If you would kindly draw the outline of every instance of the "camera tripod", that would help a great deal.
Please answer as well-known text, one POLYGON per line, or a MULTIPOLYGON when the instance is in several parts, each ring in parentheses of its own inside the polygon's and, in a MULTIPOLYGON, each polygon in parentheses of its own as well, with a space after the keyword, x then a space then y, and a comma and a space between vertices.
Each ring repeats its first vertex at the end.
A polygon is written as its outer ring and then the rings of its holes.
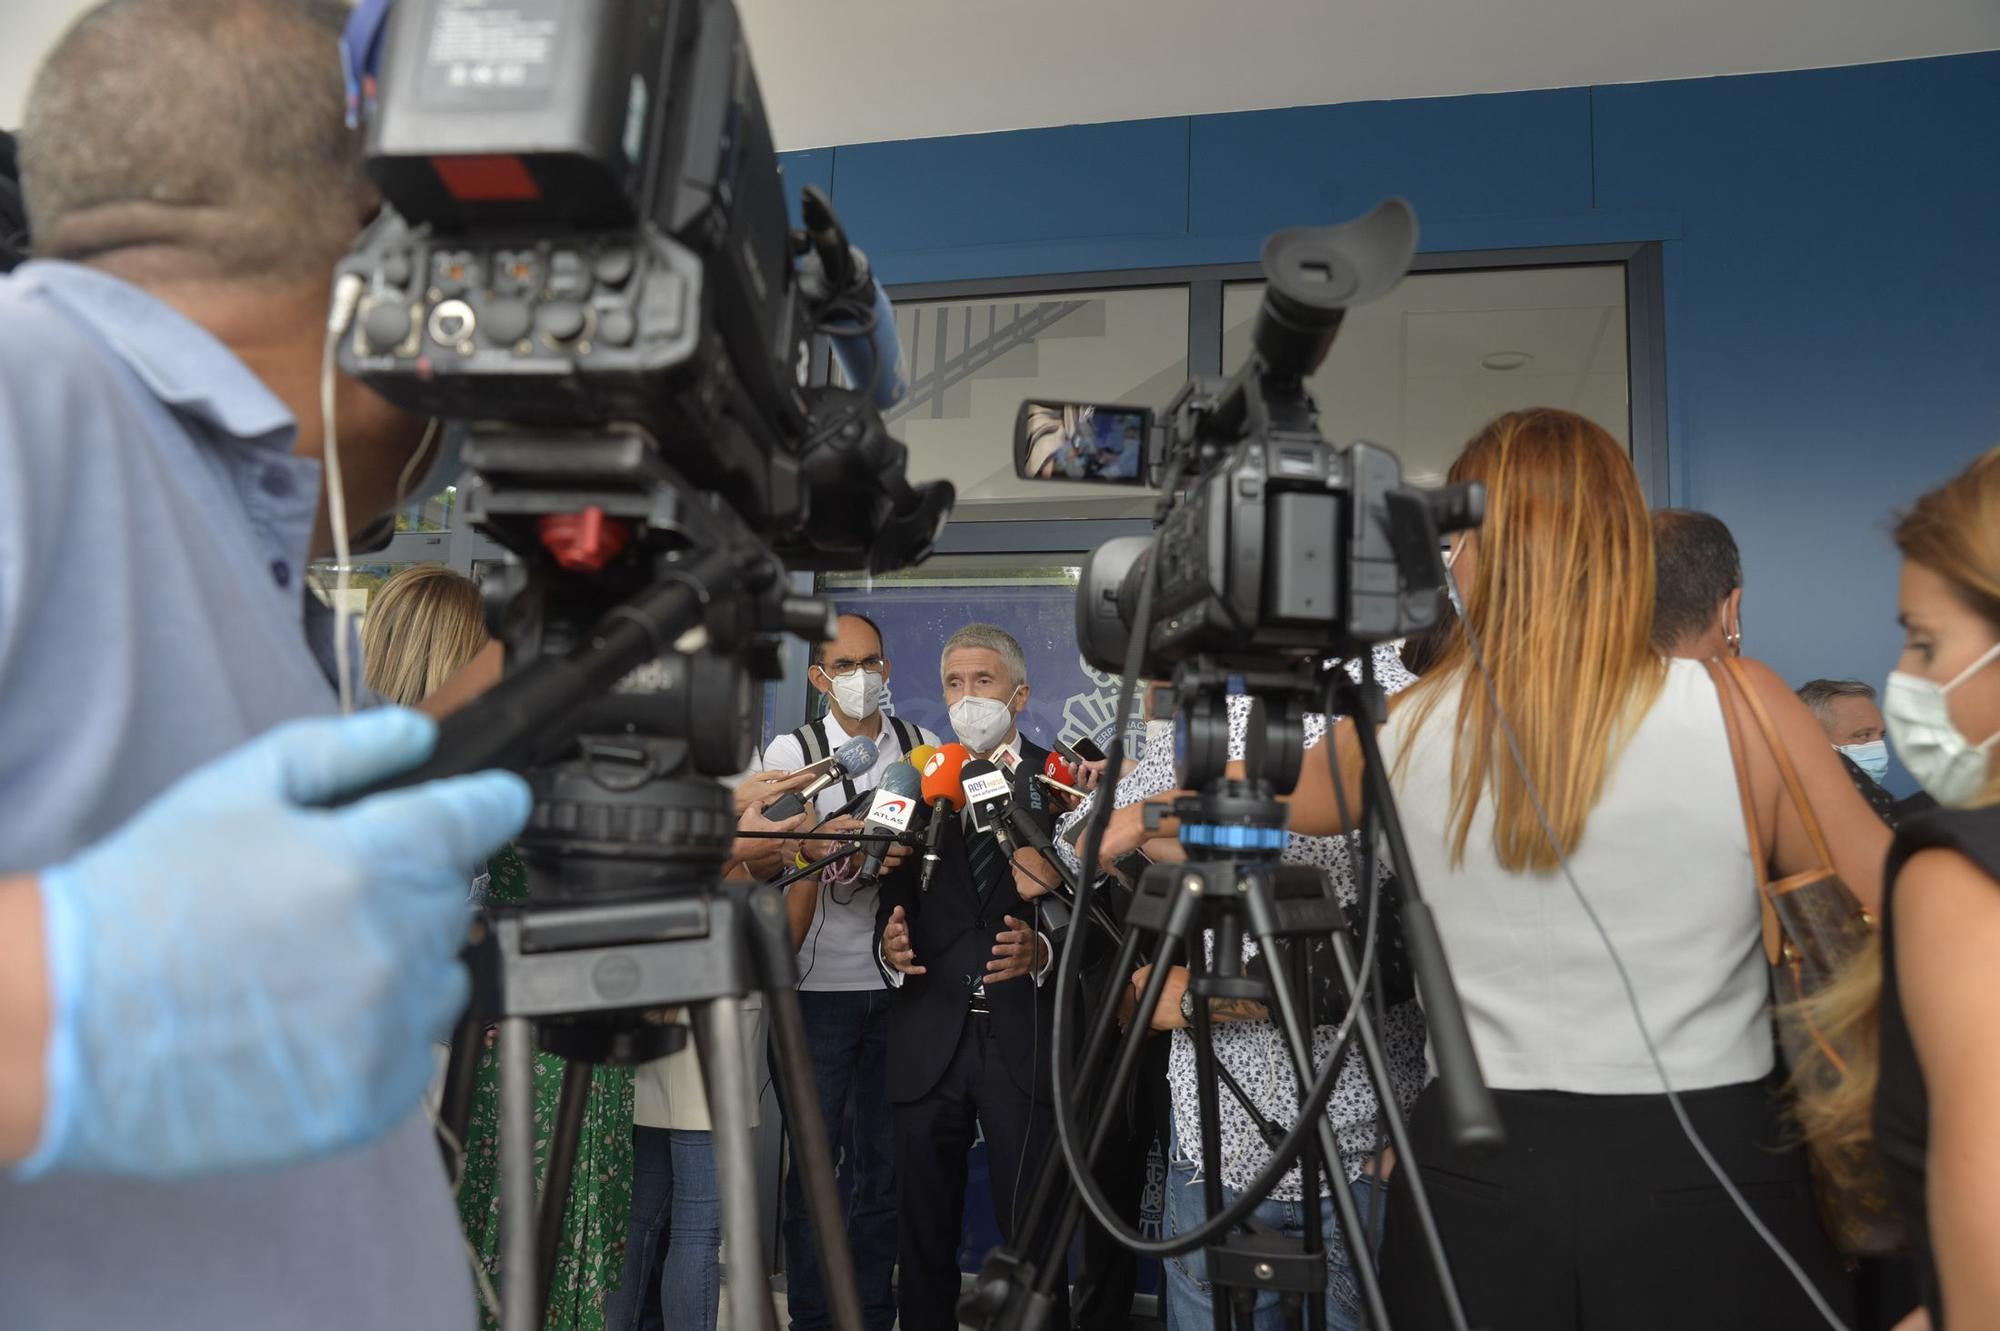
MULTIPOLYGON (((1358 1045, 1453 1324, 1467 1327, 1365 996, 1371 978, 1355 960, 1344 909, 1321 871, 1278 862, 1287 839, 1279 793, 1292 789, 1302 762, 1304 709, 1316 690, 1308 672, 1245 676, 1254 697, 1242 779, 1227 776, 1227 673, 1197 659, 1176 672, 1183 779, 1201 792, 1175 802, 1187 862, 1149 867, 1137 887, 1112 975, 1131 973, 1146 933, 1156 940, 1154 963, 1128 1029, 1112 1055, 1114 1008, 1107 1002, 1093 1017, 1068 1103, 1059 1084, 1056 1106, 1065 1149, 1045 1162, 1015 1246, 992 1254, 960 1308, 961 1319, 986 1331, 1024 1331, 1045 1326, 1073 1232, 1085 1206, 1119 1242, 1141 1254, 1165 1256, 1201 1248, 1212 1287, 1216 1331, 1248 1326, 1259 1294, 1275 1293, 1287 1326, 1325 1326, 1326 1237, 1317 1200, 1323 1172, 1370 1327, 1387 1331, 1390 1322, 1338 1143, 1324 1107, 1351 1046, 1358 1045), (1133 1073, 1170 968, 1183 956, 1190 972, 1206 1220, 1188 1233, 1152 1242, 1125 1229, 1090 1174, 1133 1073), (1220 1086, 1230 1078, 1214 1054, 1210 999, 1249 999, 1263 1005, 1280 1031, 1297 1084, 1299 1111, 1256 1178, 1226 1207, 1221 1185, 1220 1086), (1298 1240, 1260 1227, 1249 1216, 1296 1162, 1300 1172, 1305 1234, 1298 1240), (1331 1058, 1315 1072, 1310 1032, 1345 1004, 1331 1058), (1242 943, 1246 935, 1257 944, 1263 976, 1245 970, 1242 943), (1088 1128, 1063 1120, 1073 1106, 1100 1106, 1088 1128)), ((1373 891, 1372 852, 1379 830, 1406 892, 1403 921, 1440 1064, 1449 1117, 1458 1141, 1494 1145, 1501 1139, 1498 1119, 1478 1073, 1432 923, 1419 897, 1373 731, 1384 709, 1370 669, 1357 684, 1336 671, 1338 707, 1356 719, 1366 761, 1358 874, 1364 893, 1373 891)), ((1072 961, 1065 955, 1057 984, 1072 980, 1072 961)), ((1059 1025, 1056 1059, 1067 1054, 1059 1025)), ((1058 993, 1058 1022, 1068 998, 1058 993)))
POLYGON ((468 442, 470 514, 524 557, 483 588, 489 620, 509 645, 509 672, 498 686, 443 723, 432 759, 382 787, 497 766, 525 772, 536 802, 517 845, 529 875, 529 900, 487 910, 468 953, 474 994, 455 1031, 440 1113, 446 1155, 464 1139, 485 1027, 498 1023, 503 1328, 530 1331, 543 1325, 593 1064, 645 1062, 685 1046, 685 1032, 663 1021, 666 1009, 687 1007, 709 1099, 736 1325, 776 1331, 758 1225, 750 1120, 757 1089, 742 1038, 742 999, 762 992, 771 1018, 777 1092, 791 1132, 836 1326, 859 1331, 861 1312, 797 998, 794 965, 782 899, 775 888, 721 882, 736 822, 731 796, 709 775, 742 770, 754 744, 754 683, 773 674, 772 633, 830 638, 833 612, 825 602, 785 594, 782 565, 721 500, 685 485, 642 437, 624 434, 548 436, 502 428, 468 442), (534 1172, 533 1061, 536 1046, 567 1060, 538 1209, 534 1172), (646 531, 644 548, 594 538, 619 523, 646 531), (581 526, 551 532, 549 513, 589 514, 581 526))

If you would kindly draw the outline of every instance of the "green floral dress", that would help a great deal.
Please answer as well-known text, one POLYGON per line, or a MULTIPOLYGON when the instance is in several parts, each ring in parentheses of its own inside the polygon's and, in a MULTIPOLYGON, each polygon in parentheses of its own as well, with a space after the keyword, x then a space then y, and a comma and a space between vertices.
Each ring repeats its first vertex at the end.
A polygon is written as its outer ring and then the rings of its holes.
MULTIPOLYGON (((546 1326, 553 1331, 604 1331, 606 1297, 620 1283, 631 1204, 634 1092, 633 1069, 625 1066, 600 1066, 593 1072, 546 1326)), ((499 1079, 495 1051, 488 1047, 481 1056, 470 1114, 467 1156, 457 1199, 464 1230, 497 1289, 499 1276, 499 1079)), ((545 1170, 562 1078, 563 1061, 538 1052, 535 1076, 535 1160, 538 1179, 545 1170)), ((526 895, 525 870, 516 852, 507 847, 489 861, 489 902, 521 901, 526 895)), ((481 1323, 485 1331, 498 1331, 482 1302, 481 1323)))

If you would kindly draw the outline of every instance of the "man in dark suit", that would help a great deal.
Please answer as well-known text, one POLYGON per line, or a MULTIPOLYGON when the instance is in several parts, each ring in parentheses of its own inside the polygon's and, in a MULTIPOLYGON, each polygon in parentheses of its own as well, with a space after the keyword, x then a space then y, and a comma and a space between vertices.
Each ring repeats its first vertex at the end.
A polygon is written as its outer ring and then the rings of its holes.
MULTIPOLYGON (((1011 868, 993 835, 948 810, 939 843, 940 860, 927 890, 920 889, 917 857, 881 884, 879 922, 885 975, 899 991, 888 1021, 888 1095, 894 1108, 899 1218, 899 1312, 905 1331, 942 1331, 955 1326, 959 1279, 957 1257, 970 1147, 983 1131, 998 1229, 1009 1239, 1039 1163, 1054 1147, 1048 1064, 1052 1045, 1054 924, 1017 891, 1011 868)), ((1039 774, 1047 752, 1020 736, 1016 722, 1029 694, 1019 643, 998 627, 974 624, 948 639, 941 660, 944 694, 959 743, 1013 774, 1013 801, 1047 826, 1051 815, 1039 774)), ((1055 1323, 1067 1325, 1066 1300, 1055 1323)))

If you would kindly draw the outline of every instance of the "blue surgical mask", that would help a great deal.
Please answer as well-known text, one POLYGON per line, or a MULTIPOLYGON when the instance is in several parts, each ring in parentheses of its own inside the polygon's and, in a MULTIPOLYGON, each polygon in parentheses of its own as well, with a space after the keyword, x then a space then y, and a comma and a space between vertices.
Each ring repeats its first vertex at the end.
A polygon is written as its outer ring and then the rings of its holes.
POLYGON ((1872 780, 1879 784, 1883 780, 1888 768, 1889 758, 1887 742, 1882 738, 1873 741, 1849 745, 1836 746, 1837 750, 1849 759, 1872 780))
POLYGON ((1974 745, 1956 729, 1948 710, 1948 695, 1975 673, 2000 657, 2000 643, 1994 646, 1943 686, 1931 679, 1898 671, 1889 676, 1883 697, 1884 718, 1899 757, 1924 790, 1945 807, 1967 806, 1986 786, 1990 773, 1989 754, 2000 740, 1999 732, 1974 745))

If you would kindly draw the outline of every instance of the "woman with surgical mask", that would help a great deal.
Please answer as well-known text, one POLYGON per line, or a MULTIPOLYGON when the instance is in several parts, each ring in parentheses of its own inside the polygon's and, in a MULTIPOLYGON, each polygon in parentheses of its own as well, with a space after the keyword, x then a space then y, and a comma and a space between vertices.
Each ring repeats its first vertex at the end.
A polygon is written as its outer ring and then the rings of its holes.
POLYGON ((2000 986, 1994 983, 2000 950, 2000 768, 1992 759, 2000 744, 2000 449, 1994 449, 1951 482, 1921 498, 1894 531, 1904 558, 1898 604, 1907 642, 1882 696, 1888 736, 1900 760, 1942 809, 1900 824, 1888 861, 1879 958, 1873 952, 1816 1003, 1814 1015, 1836 1037, 1849 1028, 1879 1033, 1878 1062, 1865 1066, 1851 1060, 1835 1090, 1801 1102, 1807 1132, 1832 1143, 1863 1144, 1872 1137, 1909 1236, 1925 1306, 1897 1329, 1938 1328, 1983 1326, 2000 1317, 2000 1135, 2000 1062, 1992 1044, 2000 1023, 2000 986))

